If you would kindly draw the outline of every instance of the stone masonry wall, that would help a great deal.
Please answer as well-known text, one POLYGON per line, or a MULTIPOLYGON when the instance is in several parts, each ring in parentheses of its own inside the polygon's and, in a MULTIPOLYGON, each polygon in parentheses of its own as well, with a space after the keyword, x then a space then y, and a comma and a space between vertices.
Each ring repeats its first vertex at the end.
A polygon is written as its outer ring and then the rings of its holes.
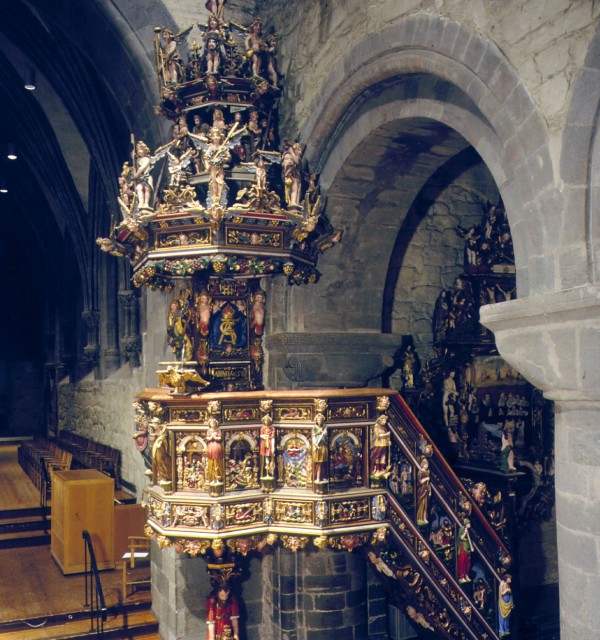
POLYGON ((481 216, 487 202, 498 203, 498 192, 485 165, 481 164, 469 170, 453 183, 444 189, 429 208, 411 241, 402 266, 394 297, 393 322, 393 332, 400 335, 409 334, 414 336, 416 349, 422 359, 433 358, 431 322, 436 299, 442 289, 451 289, 456 277, 464 272, 464 240, 454 231, 458 225, 468 229, 472 224, 481 224, 481 216))
MULTIPOLYGON (((381 636, 369 634, 371 618, 368 602, 369 594, 366 582, 366 569, 364 557, 359 553, 350 553, 343 551, 320 550, 316 552, 293 553, 288 550, 278 548, 273 554, 265 557, 265 591, 271 595, 264 603, 271 609, 266 620, 265 635, 260 636, 261 640, 269 640, 273 637, 279 640, 330 640, 333 636, 347 640, 364 640, 381 636)), ((373 623, 380 615, 373 612, 373 623)), ((378 592, 377 599, 382 597, 378 592)))
MULTIPOLYGON (((59 385, 59 414, 58 419, 59 429, 74 431, 93 440, 120 450, 122 482, 125 488, 136 493, 140 500, 149 480, 144 474, 145 467, 140 452, 135 448, 132 436, 135 430, 133 409, 132 404, 135 396, 142 388, 140 370, 136 370, 132 378, 120 378, 118 372, 108 380, 100 381, 86 379, 76 385, 72 385, 66 381, 59 385)), ((127 367, 119 373, 129 373, 127 367)))
POLYGON ((286 0, 258 0, 258 11, 266 18, 271 18, 280 36, 282 72, 286 75, 290 134, 302 128, 302 124, 309 116, 312 102, 321 88, 318 79, 323 78, 348 49, 369 32, 376 32, 404 17, 418 13, 426 15, 436 14, 460 23, 474 33, 497 43, 528 87, 537 105, 545 115, 552 132, 552 145, 557 161, 562 129, 565 121, 570 91, 578 69, 582 65, 600 8, 597 3, 586 0, 553 0, 541 3, 528 0, 408 0, 401 2, 394 0, 312 0, 290 3, 286 0))

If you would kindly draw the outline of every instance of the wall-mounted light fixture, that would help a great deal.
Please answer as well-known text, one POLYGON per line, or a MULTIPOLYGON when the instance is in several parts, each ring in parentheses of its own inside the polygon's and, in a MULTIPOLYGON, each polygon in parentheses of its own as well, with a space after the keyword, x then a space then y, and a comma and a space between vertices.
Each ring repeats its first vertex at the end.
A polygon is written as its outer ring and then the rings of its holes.
POLYGON ((4 177, 0 177, 0 194, 4 194, 8 193, 8 188, 4 177))
POLYGON ((16 160, 18 157, 14 143, 13 144, 12 142, 7 144, 7 152, 6 157, 10 160, 16 160))
POLYGON ((35 90, 36 86, 35 81, 35 69, 32 67, 28 67, 25 74, 24 85, 24 89, 31 91, 35 90))

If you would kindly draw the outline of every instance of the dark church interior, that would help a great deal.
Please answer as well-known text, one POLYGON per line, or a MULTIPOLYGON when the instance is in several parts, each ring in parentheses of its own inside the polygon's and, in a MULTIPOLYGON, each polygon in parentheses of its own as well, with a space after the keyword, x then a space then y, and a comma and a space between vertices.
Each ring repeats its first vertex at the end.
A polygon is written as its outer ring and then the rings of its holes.
POLYGON ((398 3, 393 0, 155 0, 18 0, 0 5, 0 193, 3 308, 0 339, 0 638, 25 640, 98 637, 146 640, 324 640, 334 633, 347 640, 461 639, 566 640, 596 638, 599 618, 593 607, 600 574, 598 366, 598 104, 600 100, 600 7, 593 1, 470 0, 398 3))

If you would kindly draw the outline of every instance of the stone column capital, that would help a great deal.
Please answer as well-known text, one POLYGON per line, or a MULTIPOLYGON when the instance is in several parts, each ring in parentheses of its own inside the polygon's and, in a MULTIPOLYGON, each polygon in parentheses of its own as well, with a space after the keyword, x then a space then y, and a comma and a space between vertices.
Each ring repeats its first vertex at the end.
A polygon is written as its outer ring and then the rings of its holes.
POLYGON ((543 390, 545 397, 552 400, 564 402, 600 401, 600 289, 593 284, 567 290, 547 293, 482 307, 480 311, 480 322, 494 333, 497 347, 502 357, 537 387, 543 390))

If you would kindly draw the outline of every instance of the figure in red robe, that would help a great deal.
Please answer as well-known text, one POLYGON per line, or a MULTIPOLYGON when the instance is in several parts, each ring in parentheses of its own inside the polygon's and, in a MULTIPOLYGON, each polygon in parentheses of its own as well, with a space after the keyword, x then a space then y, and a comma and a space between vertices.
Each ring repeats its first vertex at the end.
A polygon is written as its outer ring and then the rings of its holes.
POLYGON ((235 640, 239 640, 239 607, 237 599, 231 592, 228 586, 223 585, 216 588, 208 597, 206 603, 207 640, 224 640, 231 636, 235 640), (232 636, 230 635, 229 630, 233 632, 232 636))

